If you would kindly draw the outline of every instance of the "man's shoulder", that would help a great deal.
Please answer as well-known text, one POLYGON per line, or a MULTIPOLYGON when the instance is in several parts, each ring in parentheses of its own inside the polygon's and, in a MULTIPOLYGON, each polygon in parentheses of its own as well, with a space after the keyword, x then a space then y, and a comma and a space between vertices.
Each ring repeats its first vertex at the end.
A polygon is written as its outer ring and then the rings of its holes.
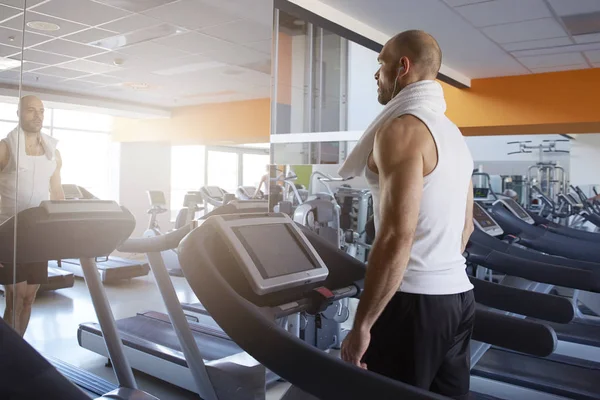
POLYGON ((393 119, 383 126, 376 134, 376 141, 382 145, 389 146, 391 145, 395 147, 402 146, 409 146, 413 149, 416 144, 426 141, 427 137, 423 135, 423 132, 428 132, 427 126, 418 118, 410 114, 406 114, 393 119))

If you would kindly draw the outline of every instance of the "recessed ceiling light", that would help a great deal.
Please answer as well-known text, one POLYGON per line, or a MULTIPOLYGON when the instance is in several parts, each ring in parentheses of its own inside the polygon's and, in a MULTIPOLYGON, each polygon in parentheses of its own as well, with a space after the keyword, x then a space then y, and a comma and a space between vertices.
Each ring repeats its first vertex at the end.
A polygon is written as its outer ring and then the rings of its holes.
POLYGON ((149 84, 141 82, 124 82, 126 83, 122 83, 122 85, 135 90, 143 90, 150 89, 151 87, 149 84))
POLYGON ((0 71, 13 69, 19 67, 22 63, 18 60, 13 59, 4 57, 0 57, 0 71))
POLYGON ((29 28, 41 31, 55 31, 60 30, 60 26, 54 23, 43 21, 31 21, 26 24, 29 28))

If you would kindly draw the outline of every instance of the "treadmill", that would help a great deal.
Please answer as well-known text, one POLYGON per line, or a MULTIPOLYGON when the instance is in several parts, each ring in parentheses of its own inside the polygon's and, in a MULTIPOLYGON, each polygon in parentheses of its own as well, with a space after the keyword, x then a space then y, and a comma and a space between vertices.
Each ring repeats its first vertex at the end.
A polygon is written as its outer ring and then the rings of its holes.
MULTIPOLYGON (((314 312, 339 299, 359 296, 363 286, 365 264, 349 256, 313 232, 298 227, 283 213, 264 213, 253 215, 225 215, 212 217, 185 237, 180 246, 180 261, 191 287, 219 324, 237 343, 259 361, 293 385, 282 399, 403 399, 446 398, 387 378, 343 362, 333 354, 321 351, 294 338, 274 322, 279 317, 302 311, 314 312), (276 252, 261 247, 261 260, 251 256, 265 239, 276 242, 278 250, 291 255, 288 263, 282 264, 276 252)), ((498 344, 516 351, 526 351, 542 356, 550 354, 555 346, 555 338, 552 329, 542 324, 478 308, 475 322, 474 339, 498 344)), ((525 292, 487 282, 476 285, 477 296, 499 305, 503 300, 513 298, 506 293, 516 294, 518 301, 509 306, 515 311, 528 303, 523 297, 542 299, 556 305, 562 303, 565 307, 558 306, 559 314, 564 314, 562 310, 572 310, 566 300, 539 293, 525 292), (479 296, 490 285, 498 289, 493 296, 479 296)), ((471 398, 497 398, 473 392, 471 398)), ((553 314, 554 310, 545 309, 545 314, 553 314)), ((511 396, 512 391, 506 399, 523 398, 511 396)))
MULTIPOLYGON (((108 283, 120 280, 146 276, 148 275, 150 269, 148 264, 143 262, 112 256, 102 256, 95 259, 97 267, 100 274, 100 278, 103 283, 108 283)), ((79 186, 71 184, 63 184, 63 189, 66 200, 97 200, 98 198, 85 189, 79 186)), ((84 276, 79 259, 63 259, 56 262, 57 266, 64 271, 68 271, 76 276, 80 277, 84 276)))
MULTIPOLYGON (((126 356, 133 368, 180 387, 202 395, 205 389, 198 387, 197 373, 191 365, 204 363, 211 377, 216 377, 218 385, 231 388, 242 387, 240 394, 224 392, 225 399, 243 399, 244 393, 254 393, 258 388, 275 382, 278 378, 242 351, 219 326, 200 303, 180 304, 164 261, 161 252, 177 248, 181 239, 194 228, 192 224, 188 224, 178 229, 159 236, 128 240, 118 250, 124 252, 145 252, 167 310, 167 314, 154 311, 141 312, 134 316, 117 320, 116 324, 122 338, 126 356), (160 243, 162 247, 156 251, 138 243, 160 243), (173 320, 173 315, 179 315, 179 320, 173 320), (183 332, 187 332, 185 338, 179 337, 183 332), (196 349, 192 355, 188 354, 192 348, 196 349), (197 360, 190 364, 190 359, 197 360)), ((100 326, 96 323, 81 323, 78 329, 77 337, 80 346, 101 355, 108 357, 100 326)), ((234 201, 212 211, 208 216, 219 214, 248 213, 267 211, 267 201, 234 201)), ((202 224, 202 220, 196 222, 202 224)))
MULTIPOLYGON (((573 399, 600 399, 600 347, 600 330, 596 327, 592 327, 583 332, 581 323, 576 318, 572 321, 559 321, 553 316, 554 322, 545 322, 555 330, 559 341, 556 351, 551 356, 543 358, 521 354, 493 347, 486 351, 478 362, 472 369, 472 374, 478 377, 525 387, 531 390, 545 392, 530 398, 541 398, 551 396, 560 396, 573 399), (590 341, 586 344, 576 339, 577 335, 584 336, 590 341)), ((555 257, 541 255, 536 259, 521 258, 514 255, 498 251, 498 246, 489 245, 495 241, 507 245, 498 239, 503 233, 502 229, 495 221, 479 204, 475 203, 474 210, 474 219, 476 230, 471 237, 467 250, 467 257, 470 262, 510 275, 501 280, 501 284, 545 292, 552 288, 552 284, 560 284, 565 276, 572 280, 568 285, 600 291, 600 274, 593 270, 580 270, 566 266, 541 262, 555 257), (547 283, 535 283, 513 276, 519 276, 547 283)), ((518 254, 526 256, 533 251, 526 250, 518 254)), ((538 304, 530 304, 534 309, 538 304)), ((526 398, 523 394, 517 398, 526 398)))
POLYGON ((92 200, 85 202, 63 200, 41 202, 40 206, 21 211, 18 215, 0 224, 0 263, 16 258, 18 263, 41 262, 54 259, 69 258, 79 258, 81 263, 96 315, 106 338, 104 345, 110 355, 118 386, 112 384, 85 371, 58 360, 49 359, 45 360, 11 330, 7 331, 2 323, 0 347, 2 361, 1 366, 0 391, 4 398, 35 399, 45 398, 80 399, 99 396, 103 399, 124 400, 156 400, 155 397, 138 390, 132 371, 123 353, 120 337, 114 326, 114 318, 94 261, 96 255, 114 251, 118 244, 127 238, 134 229, 135 221, 130 212, 111 201, 92 200), (72 380, 70 385, 65 378, 72 380))
POLYGON ((204 186, 200 189, 200 193, 204 201, 204 206, 205 214, 213 210, 226 204, 230 201, 236 199, 235 194, 231 194, 221 188, 217 186, 204 186))

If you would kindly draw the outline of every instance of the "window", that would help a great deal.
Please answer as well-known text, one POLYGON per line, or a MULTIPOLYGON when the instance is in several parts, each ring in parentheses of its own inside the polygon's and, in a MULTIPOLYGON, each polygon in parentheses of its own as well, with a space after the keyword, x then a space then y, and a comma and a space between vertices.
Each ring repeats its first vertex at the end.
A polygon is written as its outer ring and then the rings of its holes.
POLYGON ((207 163, 207 185, 211 185, 218 186, 230 193, 235 193, 239 185, 238 180, 238 153, 232 152, 209 150, 207 153, 208 158, 207 163))
POLYGON ((108 199, 112 197, 110 188, 111 174, 111 145, 110 134, 102 132, 89 132, 72 130, 54 129, 53 136, 59 141, 57 147, 61 154, 63 162, 61 176, 63 184, 75 184, 83 187, 100 199, 108 199))
POLYGON ((270 160, 270 156, 265 154, 258 154, 244 153, 242 160, 243 165, 242 180, 242 185, 247 186, 252 186, 257 187, 260 181, 261 177, 267 173, 267 165, 269 165, 270 160))
POLYGON ((171 218, 174 219, 179 211, 183 206, 185 195, 188 191, 193 191, 198 190, 204 185, 205 175, 205 146, 172 146, 171 151, 171 189, 170 200, 171 218))
POLYGON ((52 115, 54 127, 65 128, 69 129, 90 130, 107 132, 111 131, 113 119, 111 116, 107 115, 85 112, 69 110, 54 109, 52 115))

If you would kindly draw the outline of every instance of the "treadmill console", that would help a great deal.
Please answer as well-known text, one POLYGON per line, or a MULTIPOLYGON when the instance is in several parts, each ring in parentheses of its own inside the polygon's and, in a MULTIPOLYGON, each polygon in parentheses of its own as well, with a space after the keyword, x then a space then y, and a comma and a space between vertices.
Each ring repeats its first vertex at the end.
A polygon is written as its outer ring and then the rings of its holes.
POLYGON ((78 185, 72 184, 63 184, 62 186, 66 201, 67 200, 74 200, 83 199, 84 197, 78 185))
POLYGON ((213 216, 207 219, 203 225, 210 224, 223 239, 238 262, 251 287, 256 294, 262 295, 325 280, 330 272, 316 251, 300 230, 286 214, 276 214, 260 213, 258 214, 234 214, 213 216))
POLYGON ((207 196, 217 200, 221 200, 223 197, 225 192, 220 188, 216 186, 204 186, 202 189, 207 196))
POLYGON ((259 210, 264 209, 262 210, 266 212, 268 209, 268 200, 233 200, 226 204, 230 205, 237 210, 242 210, 255 209, 259 210))
POLYGON ((534 225, 535 222, 532 217, 528 214, 526 210, 514 200, 510 198, 500 198, 496 203, 500 202, 504 205, 506 209, 510 211, 513 215, 529 224, 534 225))
POLYGON ((493 237, 501 236, 504 233, 502 229, 496 222, 487 212, 482 206, 475 202, 473 209, 473 220, 475 225, 480 229, 486 233, 493 237))
POLYGON ((148 190, 150 191, 147 191, 148 196, 151 206, 157 206, 163 208, 165 208, 167 203, 165 197, 164 192, 160 191, 148 190))

